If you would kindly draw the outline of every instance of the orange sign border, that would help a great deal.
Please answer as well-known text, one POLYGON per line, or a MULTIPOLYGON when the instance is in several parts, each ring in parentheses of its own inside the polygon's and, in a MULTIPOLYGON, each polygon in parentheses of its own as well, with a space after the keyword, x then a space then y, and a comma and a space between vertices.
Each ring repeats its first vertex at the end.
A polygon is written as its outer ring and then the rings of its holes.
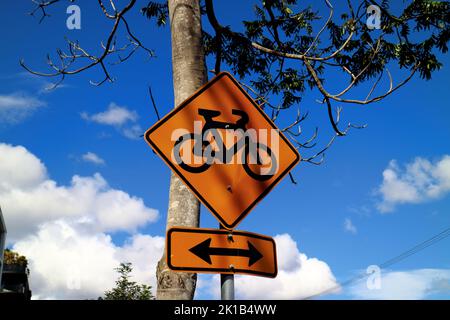
POLYGON ((176 271, 183 272, 210 273, 241 274, 247 274, 261 276, 271 278, 275 278, 278 273, 277 257, 276 244, 273 238, 271 237, 255 233, 243 231, 232 231, 233 235, 243 236, 251 238, 255 238, 273 242, 274 272, 272 273, 256 271, 244 269, 233 269, 233 271, 228 268, 203 268, 181 267, 174 267, 171 263, 171 255, 170 246, 171 234, 174 232, 201 233, 210 234, 217 234, 226 235, 230 234, 230 230, 222 229, 191 228, 185 227, 172 227, 167 231, 166 238, 166 261, 169 269, 176 271))
POLYGON ((204 85, 177 107, 165 116, 149 129, 145 133, 144 137, 146 141, 152 148, 187 186, 195 195, 210 211, 219 221, 222 225, 228 229, 234 229, 248 214, 256 205, 260 201, 276 186, 295 165, 299 163, 301 157, 297 150, 282 133, 267 115, 254 101, 250 96, 239 84, 232 75, 227 72, 221 72, 204 85), (295 160, 260 194, 258 198, 253 201, 240 215, 233 224, 227 224, 221 216, 219 212, 216 211, 190 183, 182 174, 151 140, 149 135, 151 134, 190 103, 194 99, 205 91, 223 77, 228 77, 246 97, 272 127, 274 129, 279 131, 279 135, 297 156, 295 160))

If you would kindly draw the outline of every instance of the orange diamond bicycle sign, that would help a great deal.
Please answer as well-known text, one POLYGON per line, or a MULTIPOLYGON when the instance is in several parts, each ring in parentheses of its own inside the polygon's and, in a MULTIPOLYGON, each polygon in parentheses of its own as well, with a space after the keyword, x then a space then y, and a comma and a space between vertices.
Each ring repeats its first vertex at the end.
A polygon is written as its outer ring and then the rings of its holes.
POLYGON ((202 87, 189 98, 158 122, 146 132, 145 139, 170 167, 224 226, 231 229, 235 227, 252 209, 300 160, 298 152, 263 111, 229 73, 222 72, 202 87))

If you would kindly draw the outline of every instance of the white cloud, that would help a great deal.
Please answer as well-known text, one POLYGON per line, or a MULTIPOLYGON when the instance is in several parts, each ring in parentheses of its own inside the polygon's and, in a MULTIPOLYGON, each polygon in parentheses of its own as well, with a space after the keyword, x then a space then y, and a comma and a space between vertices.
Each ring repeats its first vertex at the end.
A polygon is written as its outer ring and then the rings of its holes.
POLYGON ((144 131, 141 127, 137 122, 138 118, 137 112, 130 110, 123 106, 120 106, 111 101, 106 111, 91 115, 85 112, 81 112, 81 118, 85 120, 94 122, 100 124, 113 126, 119 131, 126 137, 130 139, 138 139, 142 135, 144 131))
POLYGON ((156 220, 158 216, 157 211, 146 207, 142 199, 134 197, 122 191, 111 188, 99 173, 89 177, 74 176, 69 186, 59 186, 54 180, 46 180, 30 189, 15 188, 2 191, 0 197, 7 224, 9 228, 8 239, 16 239, 27 233, 34 232, 40 224, 62 217, 68 219, 84 221, 86 225, 99 231, 109 232, 122 230, 127 231, 134 231, 140 226, 156 220))
POLYGON ((113 270, 122 262, 132 262, 134 269, 132 275, 134 281, 152 285, 154 289, 156 283, 155 276, 156 265, 163 252, 164 242, 163 237, 153 237, 145 235, 134 235, 124 246, 116 246, 109 235, 102 233, 93 233, 80 231, 76 226, 64 221, 56 221, 43 224, 37 233, 15 243, 13 249, 24 255, 29 259, 31 272, 30 277, 30 285, 33 291, 33 299, 94 299, 103 295, 104 291, 113 287, 118 274, 113 270))
POLYGON ((113 269, 121 262, 133 262, 135 281, 155 285, 155 272, 156 264, 162 254, 164 243, 163 238, 135 233, 137 229, 156 219, 159 215, 156 210, 146 207, 142 199, 134 197, 123 191, 111 188, 99 173, 89 177, 74 176, 68 186, 59 185, 48 177, 46 168, 40 160, 23 147, 0 144, 0 202, 8 230, 8 242, 18 251, 29 258, 31 273, 31 282, 34 298, 64 298, 77 299, 96 298, 112 287, 117 275, 113 269), (121 245, 114 244, 108 232, 121 230, 134 233, 121 245))
POLYGON ((124 136, 130 139, 139 139, 140 137, 144 132, 144 131, 140 125, 134 125, 128 128, 124 128, 123 131, 122 130, 124 136))
POLYGON ((119 106, 113 102, 111 102, 108 107, 106 111, 91 115, 90 115, 85 112, 81 113, 81 117, 86 120, 95 122, 100 124, 116 126, 121 126, 129 122, 135 122, 138 117, 137 112, 129 110, 125 107, 119 106))
POLYGON ((37 158, 22 147, 15 147, 0 143, 0 197, 1 203, 9 229, 8 239, 13 240, 34 231, 40 224, 60 218, 83 221, 85 225, 102 232, 117 231, 135 231, 138 227, 157 220, 158 214, 156 210, 146 207, 142 199, 131 196, 125 192, 110 187, 105 179, 98 173, 88 177, 74 176, 68 186, 60 185, 47 177, 45 167, 37 158))
POLYGON ((105 163, 104 159, 103 159, 96 154, 92 152, 88 152, 82 155, 82 159, 83 161, 92 163, 98 165, 104 165, 105 163))
POLYGON ((361 281, 350 287, 349 292, 352 297, 356 299, 378 299, 401 300, 414 300, 425 299, 434 294, 444 294, 448 296, 450 293, 450 269, 420 269, 416 270, 393 272, 384 272, 381 276, 381 285, 379 289, 374 289, 370 290, 367 288, 366 281, 361 281))
POLYGON ((152 236, 141 234, 135 234, 117 251, 117 258, 121 261, 128 261, 133 263, 133 273, 142 283, 150 283, 153 287, 152 293, 156 296, 156 274, 157 264, 160 258, 162 257, 164 249, 165 241, 164 237, 156 236, 152 236))
POLYGON ((24 147, 20 146, 13 147, 11 145, 0 143, 0 193, 12 188, 28 189, 33 187, 44 181, 47 177, 47 171, 44 165, 37 157, 30 153, 24 147))
POLYGON ((381 212, 392 212, 398 204, 414 203, 420 203, 439 198, 450 192, 450 155, 444 155, 440 160, 433 162, 423 158, 417 158, 412 162, 407 164, 403 170, 393 159, 388 166, 383 172, 383 181, 377 192, 381 197, 381 201, 376 205, 381 212))
POLYGON ((350 233, 355 234, 357 233, 357 229, 356 227, 351 220, 352 219, 346 218, 344 221, 344 229, 345 231, 350 233))
POLYGON ((196 290, 195 291, 194 300, 220 300, 220 276, 216 275, 203 273, 199 273, 197 276, 196 290))
POLYGON ((36 98, 23 93, 13 93, 11 94, 0 94, 0 122, 4 123, 15 124, 20 122, 26 119, 30 115, 37 109, 46 105, 45 102, 36 98))
MULTIPOLYGON (((275 279, 249 276, 236 276, 235 287, 237 299, 299 299, 306 298, 330 289, 335 288, 335 291, 339 291, 339 287, 333 274, 329 266, 324 262, 316 258, 309 258, 303 253, 299 251, 296 243, 289 234, 282 234, 274 237, 276 243, 278 266, 278 275, 275 279)), ((202 277, 199 283, 199 295, 205 296, 208 291, 214 300, 220 297, 220 285, 219 276, 215 276, 207 281, 202 277)))

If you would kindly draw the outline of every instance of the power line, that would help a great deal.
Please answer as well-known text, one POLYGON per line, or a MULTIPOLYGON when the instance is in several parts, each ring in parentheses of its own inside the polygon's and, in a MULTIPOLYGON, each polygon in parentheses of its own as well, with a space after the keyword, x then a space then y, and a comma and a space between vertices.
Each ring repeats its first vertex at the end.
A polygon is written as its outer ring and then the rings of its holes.
MULTIPOLYGON (((424 241, 416 245, 410 249, 390 259, 379 265, 380 269, 383 269, 393 265, 411 256, 444 239, 450 235, 450 227, 443 231, 424 241)), ((312 299, 328 293, 331 293, 354 282, 361 280, 370 275, 366 273, 363 273, 342 283, 334 286, 317 294, 312 295, 303 299, 307 300, 312 299)))
POLYGON ((423 250, 428 247, 442 240, 450 235, 450 228, 447 228, 447 229, 427 240, 415 246, 409 250, 387 261, 380 265, 380 268, 386 268, 405 259, 410 256, 418 252, 423 250))

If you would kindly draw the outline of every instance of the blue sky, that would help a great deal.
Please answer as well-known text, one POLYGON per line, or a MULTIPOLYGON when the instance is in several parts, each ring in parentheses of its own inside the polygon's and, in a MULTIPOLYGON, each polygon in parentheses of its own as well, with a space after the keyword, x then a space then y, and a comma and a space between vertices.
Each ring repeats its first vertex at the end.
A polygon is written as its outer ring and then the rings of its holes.
MULTIPOLYGON (((153 281, 154 261, 159 259, 168 201, 169 169, 150 149, 143 139, 129 136, 148 129, 157 120, 149 99, 147 88, 151 84, 160 114, 164 115, 173 108, 169 29, 156 27, 134 10, 128 18, 135 32, 146 46, 156 51, 156 57, 148 58, 144 52, 139 52, 124 64, 109 68, 116 81, 96 88, 88 80, 100 81, 102 74, 96 69, 66 79, 62 86, 52 91, 44 90, 49 79, 30 76, 19 65, 20 58, 37 70, 47 70, 45 55, 64 45, 64 36, 75 39, 95 52, 109 25, 93 1, 80 1, 82 30, 67 30, 66 25, 66 2, 49 9, 51 16, 39 24, 37 19, 27 15, 32 8, 31 1, 4 2, 0 13, 2 46, 0 64, 0 144, 5 152, 0 157, 5 164, 18 154, 34 155, 45 166, 45 170, 34 160, 19 162, 27 171, 32 165, 45 171, 37 180, 51 182, 70 193, 73 176, 92 177, 98 172, 108 186, 98 187, 96 195, 110 191, 126 200, 116 202, 120 215, 127 215, 123 208, 137 208, 142 215, 129 223, 129 227, 112 226, 110 221, 104 223, 105 227, 89 235, 89 239, 100 239, 116 250, 111 263, 124 258, 138 261, 136 277, 145 281, 153 281), (121 122, 113 123, 97 115, 112 109, 127 111, 121 122), (149 267, 137 256, 143 251, 153 262, 149 267), (146 251, 146 244, 156 246, 154 251, 146 251), (92 156, 85 156, 88 152, 96 154, 104 163, 92 156), (23 146, 27 151, 19 152, 16 146, 23 146)), ((449 170, 450 140, 448 84, 450 57, 441 56, 444 67, 428 82, 415 78, 405 87, 382 102, 367 106, 348 106, 344 110, 342 122, 368 123, 367 129, 351 131, 347 137, 340 138, 327 153, 325 162, 318 167, 302 163, 292 171, 299 184, 294 185, 286 178, 239 224, 238 229, 276 236, 281 244, 293 250, 284 249, 286 264, 302 261, 304 266, 311 265, 311 275, 305 270, 290 281, 306 281, 332 273, 338 283, 353 277, 370 265, 382 263, 450 226, 450 174, 449 170), (400 200, 391 195, 399 190, 416 193, 400 200), (430 183, 438 188, 436 196, 428 194, 430 183), (424 175, 430 180, 423 184, 418 180, 424 175), (390 195, 393 200, 383 207, 390 195)), ((343 287, 340 293, 324 297, 335 299, 374 297, 406 297, 399 287, 417 282, 415 298, 449 298, 450 262, 448 258, 450 240, 446 239, 383 271, 387 284, 378 296, 371 296, 359 285, 343 287), (436 289, 435 279, 447 284, 436 289)), ((57 224, 44 228, 21 228, 10 212, 15 210, 10 193, 0 188, 0 201, 7 223, 12 220, 10 234, 14 235, 16 226, 20 231, 9 244, 25 253, 45 239, 61 239, 51 235, 57 224)), ((251 6, 238 1, 216 3, 219 20, 239 28, 240 13, 251 17, 251 6)), ((322 143, 332 135, 322 105, 315 103, 317 92, 309 92, 303 102, 312 112, 311 129, 314 124, 321 125, 322 143)), ((82 286, 68 295, 63 286, 42 290, 40 297, 78 297, 107 289, 82 286)), ((35 293, 45 282, 45 270, 51 270, 51 265, 45 265, 36 259, 35 293)), ((217 292, 208 283, 209 276, 202 276, 197 298, 212 298, 217 292)), ((35 218, 47 226, 57 222, 83 233, 68 222, 67 217, 55 215, 44 219, 35 218)), ((217 220, 202 207, 201 227, 217 227, 217 220)), ((343 74, 329 74, 329 87, 340 87, 343 74)), ((267 283, 272 280, 237 278, 242 284, 267 283)), ((30 190, 21 185, 17 187, 17 178, 8 185, 24 194, 30 190)), ((287 266, 282 281, 296 276, 287 266)), ((241 288, 240 297, 257 297, 241 288)), ((52 247, 47 250, 58 260, 58 250, 52 247)), ((300 294, 291 296, 278 295, 274 298, 300 298, 300 294)), ((391 69, 394 80, 403 74, 391 69)), ((325 287, 335 280, 321 280, 325 287)), ((95 211, 99 204, 87 209, 95 211)), ((361 88, 355 94, 365 94, 361 88)), ((43 203, 43 215, 48 211, 43 203)), ((59 278, 65 283, 65 273, 59 278)), ((27 215, 24 210, 17 213, 27 215)))

